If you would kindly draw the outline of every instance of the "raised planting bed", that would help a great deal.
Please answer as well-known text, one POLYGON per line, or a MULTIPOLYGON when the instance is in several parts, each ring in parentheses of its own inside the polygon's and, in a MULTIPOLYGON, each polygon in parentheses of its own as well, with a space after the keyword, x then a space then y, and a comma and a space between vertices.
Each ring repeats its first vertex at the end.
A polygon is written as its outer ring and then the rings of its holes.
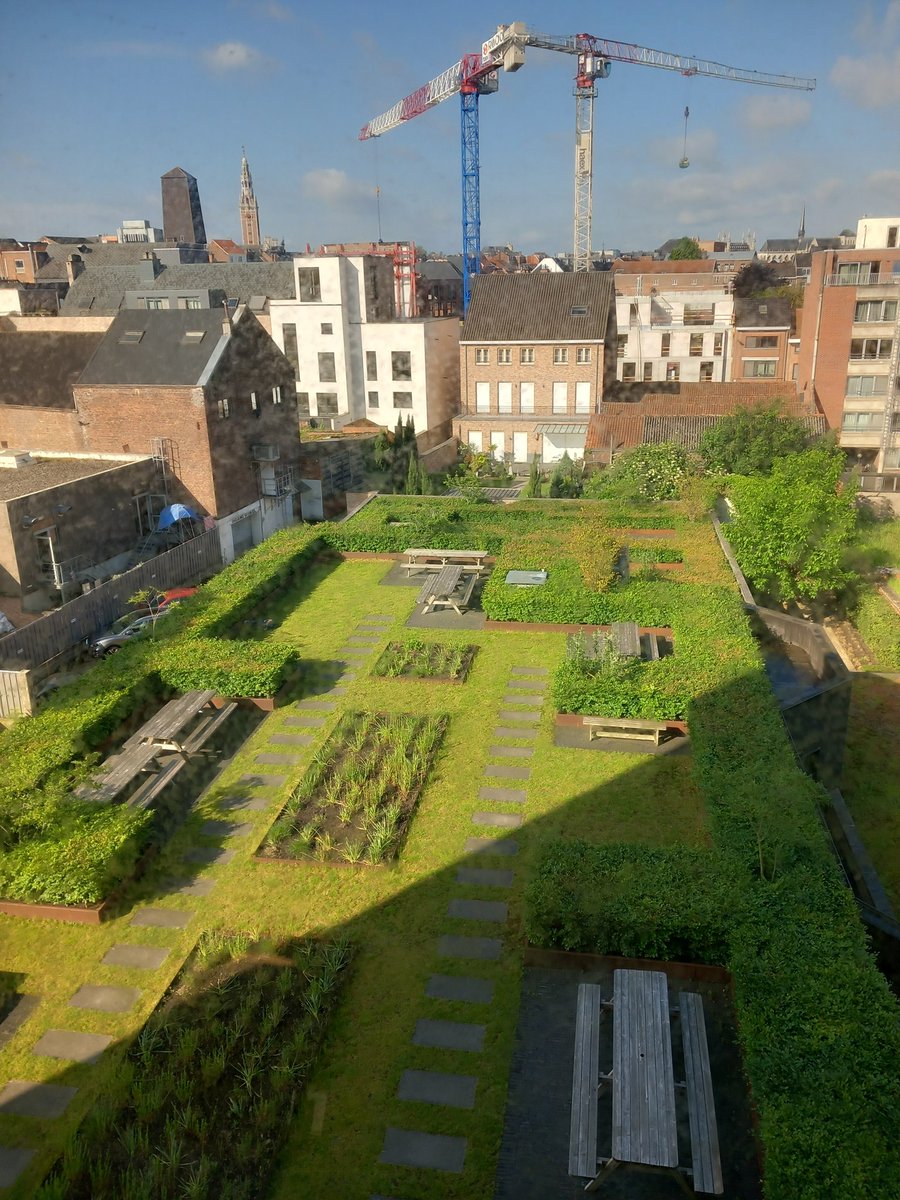
POLYGON ((205 935, 127 1054, 122 1069, 108 1083, 39 1194, 71 1200, 129 1200, 140 1197, 262 1196, 311 1068, 317 1056, 350 959, 347 946, 289 939, 277 942, 218 932, 205 935))
POLYGON ((372 675, 392 678, 423 679, 460 683, 465 680, 478 648, 476 645, 459 645, 441 642, 429 642, 416 639, 410 639, 405 641, 392 641, 384 650, 372 670, 372 675))
POLYGON ((348 712, 341 718, 325 745, 319 750, 266 839, 260 856, 268 860, 377 864, 397 855, 448 723, 447 716, 386 715, 364 712, 348 712))

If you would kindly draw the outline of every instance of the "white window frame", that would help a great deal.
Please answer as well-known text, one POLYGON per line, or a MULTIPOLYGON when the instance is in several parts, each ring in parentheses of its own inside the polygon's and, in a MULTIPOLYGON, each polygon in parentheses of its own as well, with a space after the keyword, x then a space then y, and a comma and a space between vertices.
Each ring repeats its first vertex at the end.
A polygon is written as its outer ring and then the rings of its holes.
POLYGON ((512 353, 510 348, 498 348, 497 353, 497 361, 498 365, 510 365, 512 360, 512 353))
POLYGON ((475 361, 476 365, 487 365, 489 362, 489 350, 486 348, 475 348, 475 361))
POLYGON ((478 413, 490 413, 490 383, 485 381, 480 381, 475 383, 475 411, 478 413))
POLYGON ((498 382, 497 387, 497 412, 503 414, 512 414, 512 382, 498 382))
POLYGON ((590 414, 591 410, 591 384, 587 381, 578 381, 575 385, 575 414, 590 414))
POLYGON ((778 358, 750 358, 743 361, 743 379, 773 379, 777 377, 778 358), (764 367, 767 369, 760 371, 758 367, 764 367))
POLYGON ((586 365, 591 363, 591 347, 578 347, 576 353, 576 363, 582 365, 586 365))
POLYGON ((885 395, 888 391, 888 375, 862 375, 847 377, 845 395, 852 398, 885 395))
POLYGON ((568 383, 560 380, 552 383, 552 413, 558 415, 568 415, 568 383))
POLYGON ((554 365, 566 365, 568 362, 568 347, 554 347, 553 360, 554 365))
POLYGON ((519 397, 519 410, 521 414, 533 414, 535 410, 535 386, 533 382, 529 381, 521 381, 519 386, 520 390, 519 397))
POLYGON ((535 353, 533 347, 522 347, 520 350, 520 365, 533 365, 535 361, 535 353))
POLYGON ((273 404, 278 405, 282 404, 282 390, 281 385, 275 385, 272 389, 272 398, 273 404))

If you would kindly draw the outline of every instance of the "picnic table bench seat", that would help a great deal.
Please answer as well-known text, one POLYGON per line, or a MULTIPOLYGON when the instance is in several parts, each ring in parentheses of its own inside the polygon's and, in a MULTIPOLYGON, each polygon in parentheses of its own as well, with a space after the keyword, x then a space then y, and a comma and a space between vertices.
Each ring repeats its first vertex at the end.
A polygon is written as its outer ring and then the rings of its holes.
POLYGON ((599 1035, 603 1004, 600 985, 581 983, 578 989, 572 1093, 568 1174, 575 1177, 592 1178, 597 1169, 599 1054, 599 1035))
POLYGON ((664 722, 630 718, 619 718, 585 715, 582 719, 582 725, 588 729, 589 741, 604 737, 640 740, 652 740, 656 746, 660 745, 663 735, 668 732, 668 725, 664 722))
POLYGON ((622 657, 641 658, 641 644, 639 628, 636 622, 613 622, 610 627, 611 637, 617 653, 622 657))
POLYGON ((706 1030, 701 994, 682 991, 679 998, 692 1156, 692 1181, 695 1192, 719 1195, 724 1191, 706 1030))
POLYGON ((149 776, 126 801, 127 806, 142 809, 147 808, 169 783, 174 776, 186 765, 187 759, 177 754, 167 759, 158 770, 149 776))
POLYGON ((484 567, 488 552, 475 550, 408 548, 404 552, 406 559, 405 565, 408 577, 415 569, 427 568, 431 566, 444 566, 450 563, 461 566, 464 571, 474 571, 480 573, 484 567))
POLYGON ((151 770, 158 751, 155 746, 138 743, 125 748, 105 761, 95 783, 88 783, 77 788, 75 794, 80 798, 99 803, 110 803, 127 787, 129 783, 144 771, 151 770))
POLYGON ((462 567, 448 564, 424 583, 417 597, 417 603, 424 605, 423 613, 428 613, 431 609, 441 607, 451 607, 460 615, 469 602, 478 576, 472 575, 467 579, 460 595, 456 597, 455 593, 462 577, 462 567))

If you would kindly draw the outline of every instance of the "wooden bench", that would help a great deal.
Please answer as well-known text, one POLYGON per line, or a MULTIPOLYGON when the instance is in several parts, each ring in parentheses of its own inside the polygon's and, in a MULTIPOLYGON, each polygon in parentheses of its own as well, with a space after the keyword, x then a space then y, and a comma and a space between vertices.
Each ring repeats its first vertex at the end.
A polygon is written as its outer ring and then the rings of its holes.
POLYGON ((237 707, 237 703, 232 701, 218 710, 213 710, 204 716, 195 728, 191 731, 181 747, 181 752, 186 755, 190 755, 200 752, 213 735, 228 719, 237 707))
POLYGON ((681 992, 679 998, 692 1156, 692 1181, 695 1192, 719 1195, 724 1192, 710 1065, 702 998, 698 993, 681 992))
POLYGON ((76 789, 75 794, 80 798, 99 803, 110 803, 124 791, 132 781, 144 771, 155 769, 158 748, 152 745, 137 743, 129 746, 105 761, 93 784, 85 784, 76 789))
POLYGON ((589 729, 589 742, 604 737, 643 740, 652 740, 656 746, 660 745, 663 735, 669 731, 666 723, 639 719, 617 718, 598 716, 583 716, 582 721, 583 726, 589 729))
POLYGON ((407 548, 404 552, 407 560, 405 564, 408 577, 415 570, 436 566, 445 566, 449 563, 461 566, 464 571, 474 571, 479 574, 484 568, 487 551, 476 551, 447 549, 407 548))
POLYGON ((597 1172, 598 1103, 599 1065, 599 1034, 603 1005, 600 985, 581 983, 578 988, 572 1093, 568 1175, 582 1178, 593 1178, 597 1172))
POLYGON ((641 648, 639 628, 636 622, 612 622, 610 633, 615 650, 620 656, 630 658, 641 658, 641 648))
POLYGON ((462 577, 462 567, 449 565, 443 568, 424 583, 417 597, 417 603, 423 605, 423 615, 436 608, 451 607, 460 615, 469 603, 478 575, 471 575, 466 582, 460 596, 454 595, 462 577))
POLYGON ((178 772, 186 765, 187 759, 178 755, 173 755, 130 796, 125 803, 129 806, 142 809, 147 808, 178 772))

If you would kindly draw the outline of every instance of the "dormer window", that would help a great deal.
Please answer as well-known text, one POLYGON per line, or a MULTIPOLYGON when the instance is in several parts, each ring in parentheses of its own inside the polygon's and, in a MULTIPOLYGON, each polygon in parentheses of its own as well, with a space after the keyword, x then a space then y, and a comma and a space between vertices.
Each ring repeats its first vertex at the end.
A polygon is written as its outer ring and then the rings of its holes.
POLYGON ((205 331, 195 331, 186 331, 183 335, 181 341, 183 345, 195 345, 201 343, 205 336, 205 331))
POLYGON ((119 344, 128 345, 135 345, 141 342, 144 335, 144 330, 128 330, 123 332, 119 339, 119 344))
POLYGON ((574 317, 582 317, 587 316, 588 310, 586 306, 572 306, 570 309, 570 315, 574 317))

